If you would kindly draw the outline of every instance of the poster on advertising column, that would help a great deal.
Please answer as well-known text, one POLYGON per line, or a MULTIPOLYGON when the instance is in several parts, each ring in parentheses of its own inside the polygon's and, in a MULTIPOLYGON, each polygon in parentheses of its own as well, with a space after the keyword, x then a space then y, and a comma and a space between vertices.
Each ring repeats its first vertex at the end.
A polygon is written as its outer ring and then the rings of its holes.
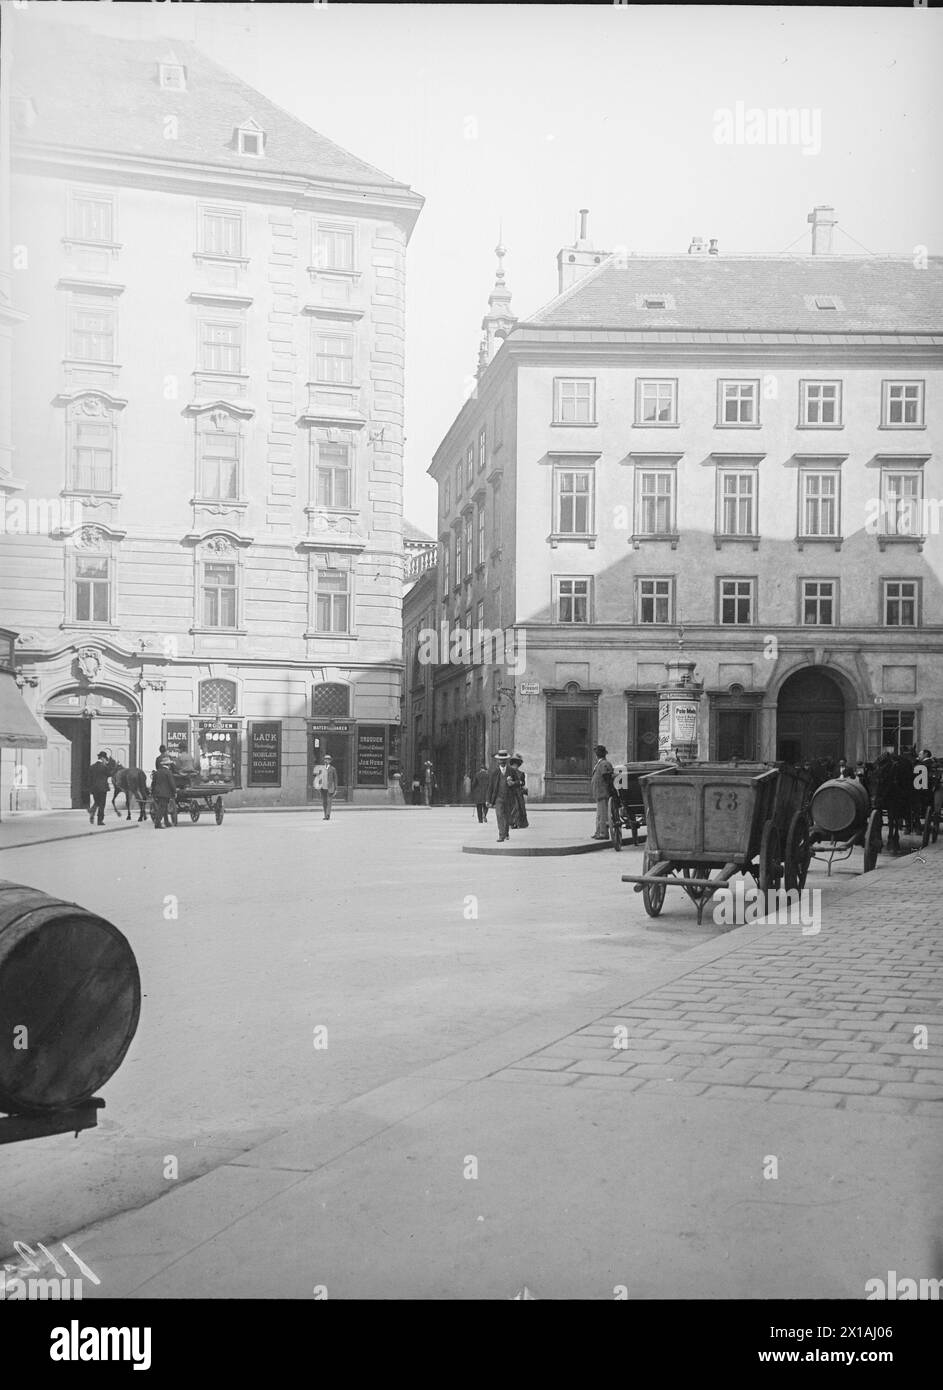
POLYGON ((357 785, 362 786, 382 787, 386 785, 386 726, 359 726, 357 733, 357 785))
POLYGON ((280 721, 251 721, 249 725, 248 740, 248 786, 281 786, 281 748, 282 730, 280 721))

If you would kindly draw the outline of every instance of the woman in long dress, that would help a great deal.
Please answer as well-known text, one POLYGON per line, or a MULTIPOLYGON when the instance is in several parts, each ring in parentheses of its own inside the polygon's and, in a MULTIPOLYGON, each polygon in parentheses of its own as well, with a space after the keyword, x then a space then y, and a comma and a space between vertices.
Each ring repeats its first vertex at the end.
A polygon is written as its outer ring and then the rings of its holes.
POLYGON ((519 781, 519 785, 515 790, 509 818, 509 826, 514 829, 525 828, 529 826, 526 809, 526 775, 522 768, 523 760, 520 755, 514 755, 509 761, 509 765, 517 774, 519 781))

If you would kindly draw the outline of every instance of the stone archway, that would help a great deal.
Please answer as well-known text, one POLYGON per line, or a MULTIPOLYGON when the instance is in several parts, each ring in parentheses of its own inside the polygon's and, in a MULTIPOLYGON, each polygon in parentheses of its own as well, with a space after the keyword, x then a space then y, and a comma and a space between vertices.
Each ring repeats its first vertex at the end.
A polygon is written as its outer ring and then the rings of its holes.
POLYGON ((137 701, 127 692, 108 686, 88 686, 68 686, 51 693, 43 701, 42 714, 48 742, 44 755, 41 796, 49 809, 67 809, 88 806, 87 771, 98 749, 104 749, 125 766, 138 766, 140 716, 137 701))
POLYGON ((805 667, 791 674, 784 682, 778 694, 776 728, 776 759, 792 763, 822 759, 833 761, 846 754, 846 703, 842 687, 832 674, 820 667, 805 667))

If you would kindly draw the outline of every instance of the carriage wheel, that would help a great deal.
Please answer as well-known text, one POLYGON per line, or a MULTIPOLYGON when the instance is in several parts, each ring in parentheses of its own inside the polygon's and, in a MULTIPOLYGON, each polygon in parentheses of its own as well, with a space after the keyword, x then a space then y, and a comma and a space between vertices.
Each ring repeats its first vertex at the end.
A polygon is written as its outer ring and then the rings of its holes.
POLYGON ((758 887, 763 894, 779 889, 782 879, 782 852, 779 831, 773 821, 768 821, 764 827, 760 849, 758 887))
POLYGON ((812 855, 809 820, 803 811, 798 811, 792 818, 787 834, 784 853, 785 885, 787 890, 797 889, 801 892, 804 888, 812 855))
POLYGON ((882 833, 882 814, 878 809, 871 813, 868 822, 864 842, 864 859, 863 872, 867 873, 875 868, 878 856, 883 846, 882 833))
POLYGON ((175 799, 171 799, 168 807, 171 824, 175 827, 178 825, 179 809, 175 799))
POLYGON ((195 803, 191 803, 189 807, 190 822, 197 823, 200 817, 201 809, 199 805, 195 803))
MULTIPOLYGON (((666 890, 665 882, 654 884, 642 884, 642 891, 643 904, 646 912, 650 917, 656 917, 661 913, 664 902, 666 890)), ((643 871, 646 875, 656 861, 656 858, 646 851, 643 862, 643 871)))
POLYGON ((622 846, 622 836, 621 809, 618 803, 610 803, 610 813, 609 836, 614 849, 621 852, 622 846))
POLYGON ((221 796, 218 796, 215 803, 215 819, 217 825, 221 825, 224 817, 224 809, 221 796))

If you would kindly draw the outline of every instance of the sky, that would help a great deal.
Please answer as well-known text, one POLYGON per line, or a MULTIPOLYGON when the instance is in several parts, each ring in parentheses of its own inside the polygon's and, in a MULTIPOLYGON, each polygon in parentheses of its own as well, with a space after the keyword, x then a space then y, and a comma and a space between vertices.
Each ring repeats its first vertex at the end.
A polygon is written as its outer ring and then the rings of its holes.
POLYGON ((835 251, 912 254, 914 247, 943 251, 943 182, 939 173, 943 107, 943 18, 939 10, 695 6, 230 4, 106 3, 45 4, 46 21, 91 23, 128 37, 161 34, 194 40, 217 60, 322 134, 421 193, 427 199, 410 243, 407 272, 406 514, 415 525, 435 535, 437 497, 425 470, 470 388, 500 233, 508 250, 505 265, 514 311, 522 320, 556 295, 556 253, 575 239, 579 208, 589 208, 589 235, 596 249, 684 254, 693 235, 718 238, 720 254, 809 252, 808 211, 820 202, 836 208, 835 251), (746 143, 750 110, 795 109, 803 122, 794 143, 746 143), (729 112, 733 141, 722 143, 724 113, 729 112))

